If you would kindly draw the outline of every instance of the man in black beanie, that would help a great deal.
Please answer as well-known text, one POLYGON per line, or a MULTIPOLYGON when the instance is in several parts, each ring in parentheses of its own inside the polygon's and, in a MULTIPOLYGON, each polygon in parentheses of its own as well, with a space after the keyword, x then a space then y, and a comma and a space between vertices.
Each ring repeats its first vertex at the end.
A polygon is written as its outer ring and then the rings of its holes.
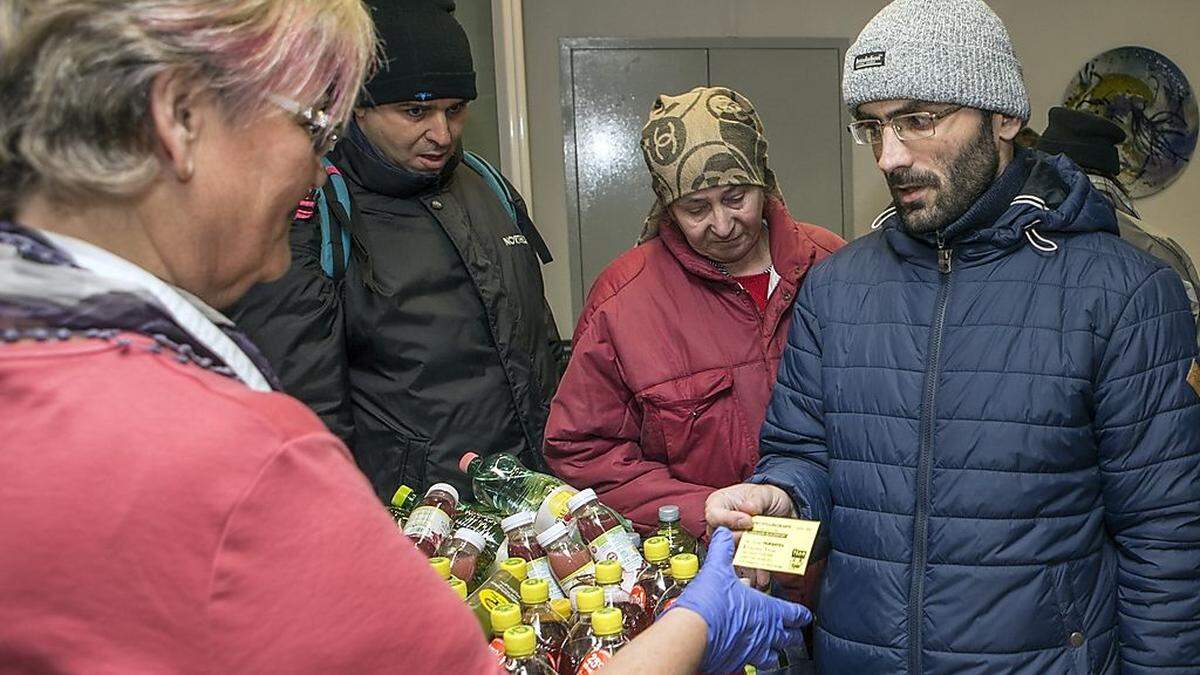
POLYGON ((476 96, 475 75, 467 35, 453 16, 452 0, 376 0, 372 9, 386 62, 365 88, 350 126, 326 159, 330 180, 311 204, 302 204, 292 235, 293 269, 283 280, 253 289, 233 313, 236 322, 249 332, 278 372, 287 392, 309 404, 346 443, 381 498, 388 501, 402 484, 420 492, 435 482, 451 483, 466 497, 469 483, 457 464, 466 451, 514 453, 531 468, 544 468, 541 447, 548 406, 562 368, 555 355, 558 336, 544 294, 539 262, 549 262, 550 256, 513 187, 496 171, 460 146, 469 104, 476 96), (352 236, 344 239, 328 233, 341 219, 352 236), (344 213, 336 188, 348 188, 350 209, 344 213))
POLYGON ((1197 296, 1200 291, 1200 281, 1196 269, 1186 251, 1174 240, 1153 230, 1142 221, 1129 196, 1117 178, 1121 170, 1118 146, 1127 138, 1124 130, 1114 122, 1095 114, 1064 107, 1054 107, 1049 110, 1049 123, 1036 147, 1049 155, 1063 154, 1081 167, 1095 187, 1109 199, 1115 209, 1121 238, 1168 264, 1182 278, 1200 334, 1200 303, 1197 296))

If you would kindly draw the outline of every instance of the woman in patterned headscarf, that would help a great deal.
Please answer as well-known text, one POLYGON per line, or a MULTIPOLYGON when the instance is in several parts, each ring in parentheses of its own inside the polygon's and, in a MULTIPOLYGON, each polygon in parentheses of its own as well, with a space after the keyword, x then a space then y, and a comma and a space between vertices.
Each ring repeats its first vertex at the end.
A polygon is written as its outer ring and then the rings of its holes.
POLYGON ((609 264, 593 285, 575 332, 573 356, 553 402, 546 432, 545 455, 553 470, 577 487, 593 487, 604 502, 623 513, 645 532, 656 526, 658 506, 679 505, 683 524, 693 535, 704 535, 704 501, 712 491, 748 478, 758 458, 758 436, 790 321, 792 301, 808 269, 843 243, 834 233, 792 219, 767 162, 767 142, 755 108, 744 96, 724 87, 701 87, 677 96, 660 95, 642 132, 642 148, 657 198, 639 245, 609 264))

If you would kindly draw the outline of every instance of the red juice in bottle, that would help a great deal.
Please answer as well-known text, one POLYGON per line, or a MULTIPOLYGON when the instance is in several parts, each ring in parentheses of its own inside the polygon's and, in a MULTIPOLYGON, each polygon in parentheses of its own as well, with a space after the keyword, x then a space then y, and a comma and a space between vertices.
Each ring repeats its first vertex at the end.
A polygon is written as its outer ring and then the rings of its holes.
POLYGON ((683 592, 687 585, 697 575, 699 566, 698 559, 694 554, 679 554, 671 557, 670 566, 673 582, 661 598, 655 611, 656 618, 668 609, 683 592))
POLYGON ((522 611, 521 622, 533 628, 537 635, 538 651, 547 658, 553 668, 557 669, 563 648, 569 632, 569 623, 550 606, 549 584, 545 579, 527 578, 522 583, 520 587, 522 611))
POLYGON ((644 554, 648 563, 631 591, 631 595, 639 602, 647 613, 652 616, 658 604, 672 582, 669 560, 670 556, 670 543, 665 537, 657 536, 646 539, 643 543, 644 554))
POLYGON ((505 647, 503 637, 506 630, 521 624, 521 611, 519 606, 513 603, 503 603, 489 610, 490 621, 492 630, 492 639, 489 645, 489 649, 496 658, 500 665, 504 665, 505 655, 505 647))
POLYGON ((574 540, 567 526, 559 521, 537 536, 537 542, 546 551, 553 575, 563 592, 569 596, 575 587, 593 583, 595 570, 592 557, 587 548, 574 540))
POLYGON ((429 557, 433 557, 444 539, 449 536, 459 497, 456 489, 451 485, 443 483, 436 483, 429 488, 420 504, 411 514, 405 524, 404 533, 422 553, 429 557))
POLYGON ((646 563, 639 553, 632 537, 612 511, 600 503, 593 490, 587 489, 570 498, 568 506, 580 535, 588 546, 594 560, 617 560, 623 569, 623 586, 631 590, 646 563))
POLYGON ((575 598, 578 614, 577 621, 569 631, 559 664, 559 674, 564 675, 575 675, 584 658, 595 648, 597 639, 592 629, 591 616, 594 612, 605 608, 603 590, 595 586, 581 586, 575 598))
POLYGON ((639 603, 635 601, 632 595, 621 587, 622 575, 622 569, 616 560, 605 560, 596 563, 596 583, 604 592, 606 606, 615 607, 621 610, 624 623, 624 633, 631 639, 635 637, 648 627, 651 622, 650 616, 639 603))
POLYGON ((471 589, 477 587, 493 561, 490 555, 485 555, 486 541, 480 533, 467 528, 459 528, 452 538, 447 539, 439 549, 439 553, 450 561, 451 572, 453 576, 466 582, 471 589))
POLYGON ((547 553, 538 542, 533 524, 536 517, 535 512, 527 511, 512 515, 501 521, 501 526, 506 535, 508 546, 508 556, 525 559, 528 564, 528 577, 538 579, 545 579, 549 586, 549 595, 551 599, 565 597, 554 577, 547 553))
POLYGON ((605 607, 592 613, 591 617, 592 631, 594 638, 592 649, 582 657, 577 666, 576 675, 592 675, 602 670, 616 652, 630 642, 628 638, 623 632, 623 618, 620 610, 612 607, 605 607))

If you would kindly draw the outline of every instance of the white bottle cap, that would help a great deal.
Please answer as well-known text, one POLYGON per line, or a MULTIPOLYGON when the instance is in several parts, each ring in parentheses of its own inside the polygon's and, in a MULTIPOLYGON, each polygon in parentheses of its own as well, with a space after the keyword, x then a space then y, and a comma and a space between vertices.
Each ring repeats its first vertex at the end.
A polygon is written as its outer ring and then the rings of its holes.
POLYGON ((516 513, 503 519, 500 524, 502 529, 506 533, 514 529, 532 524, 536 517, 536 513, 529 511, 516 513))
POLYGON ((429 487, 425 495, 427 496, 435 490, 440 490, 449 493, 457 503, 460 499, 459 494, 457 490, 454 486, 447 483, 435 483, 429 487))
POLYGON ((486 547, 486 540, 481 534, 473 530, 466 528, 459 528, 455 534, 455 538, 462 540, 474 546, 478 550, 482 552, 486 547))
POLYGON ((544 547, 561 538, 569 535, 570 531, 568 527, 563 522, 555 522, 536 537, 539 544, 544 547))
POLYGON ((573 512, 585 504, 598 498, 593 489, 588 488, 581 491, 567 500, 567 507, 570 512, 573 512))

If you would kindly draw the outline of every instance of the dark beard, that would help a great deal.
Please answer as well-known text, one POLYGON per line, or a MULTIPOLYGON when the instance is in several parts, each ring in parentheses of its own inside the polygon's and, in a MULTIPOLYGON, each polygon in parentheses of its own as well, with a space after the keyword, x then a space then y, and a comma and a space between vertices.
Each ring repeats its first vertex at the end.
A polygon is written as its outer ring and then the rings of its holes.
POLYGON ((990 186, 997 176, 999 168, 999 152, 991 136, 992 128, 991 115, 985 115, 977 134, 952 160, 946 171, 946 185, 942 185, 939 177, 931 172, 915 171, 909 168, 899 168, 886 176, 899 217, 908 232, 918 234, 936 232, 953 222, 966 212, 990 186), (894 187, 899 185, 910 186, 933 186, 937 191, 932 205, 919 201, 903 205, 894 187))

